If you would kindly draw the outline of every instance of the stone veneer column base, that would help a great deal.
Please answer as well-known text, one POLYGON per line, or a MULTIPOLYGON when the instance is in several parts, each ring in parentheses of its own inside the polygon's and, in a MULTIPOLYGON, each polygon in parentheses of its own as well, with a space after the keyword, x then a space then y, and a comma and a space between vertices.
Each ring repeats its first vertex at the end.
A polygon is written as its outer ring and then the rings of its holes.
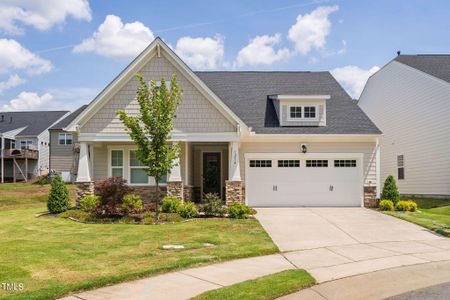
POLYGON ((94 195, 95 191, 95 185, 93 181, 88 181, 90 182, 77 182, 75 183, 76 187, 76 206, 79 207, 79 201, 86 196, 90 195, 94 195))
POLYGON ((229 205, 233 202, 236 201, 243 202, 244 198, 243 199, 243 194, 242 181, 230 181, 229 180, 225 181, 225 183, 226 187, 225 188, 225 196, 226 204, 229 205))
POLYGON ((376 199, 376 187, 364 187, 364 207, 369 208, 374 208, 378 207, 378 199, 376 199))
POLYGON ((184 201, 194 201, 194 188, 195 187, 191 186, 184 185, 184 201))
POLYGON ((175 197, 183 201, 184 201, 184 186, 182 181, 170 181, 172 182, 167 182, 167 196, 170 197, 175 197))

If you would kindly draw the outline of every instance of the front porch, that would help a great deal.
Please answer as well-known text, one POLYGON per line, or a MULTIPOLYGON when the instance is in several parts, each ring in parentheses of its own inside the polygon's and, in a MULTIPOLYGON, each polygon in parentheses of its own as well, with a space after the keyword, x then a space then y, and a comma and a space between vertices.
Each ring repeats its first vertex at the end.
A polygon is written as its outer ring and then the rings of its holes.
MULTIPOLYGON (((160 185, 160 189, 164 195, 171 195, 187 201, 200 202, 205 193, 214 193, 220 196, 226 203, 243 200, 243 196, 239 157, 239 143, 234 141, 178 141, 181 151, 178 163, 167 176, 160 185)), ((155 200, 156 190, 154 179, 147 176, 134 153, 136 147, 133 142, 94 141, 80 143, 80 155, 77 182, 77 201, 88 194, 94 193, 94 182, 113 176, 122 176, 133 189, 135 193, 141 195, 145 202, 155 200)))

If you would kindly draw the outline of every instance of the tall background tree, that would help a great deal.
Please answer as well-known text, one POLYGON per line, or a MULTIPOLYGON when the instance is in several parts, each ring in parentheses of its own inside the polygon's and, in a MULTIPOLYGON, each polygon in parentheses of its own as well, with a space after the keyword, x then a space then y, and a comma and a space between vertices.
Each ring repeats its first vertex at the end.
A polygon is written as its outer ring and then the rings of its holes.
POLYGON ((172 77, 169 90, 164 78, 162 77, 159 85, 153 80, 148 84, 141 74, 137 73, 136 76, 139 81, 139 85, 136 92, 136 99, 140 107, 140 114, 135 116, 129 115, 124 111, 118 111, 117 114, 125 126, 131 138, 137 145, 136 155, 139 160, 146 168, 147 174, 155 178, 156 192, 155 206, 156 210, 156 219, 159 220, 159 205, 160 195, 159 184, 163 177, 167 175, 175 164, 175 160, 179 155, 180 149, 178 144, 169 142, 178 108, 182 100, 182 91, 179 87, 175 74, 172 77))

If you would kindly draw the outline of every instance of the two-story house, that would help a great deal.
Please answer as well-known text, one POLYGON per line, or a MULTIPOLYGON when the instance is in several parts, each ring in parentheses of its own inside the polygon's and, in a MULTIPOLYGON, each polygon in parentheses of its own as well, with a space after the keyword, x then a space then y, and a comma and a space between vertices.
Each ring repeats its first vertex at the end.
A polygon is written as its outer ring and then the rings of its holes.
POLYGON ((450 131, 450 55, 399 55, 370 77, 359 99, 359 105, 384 133, 381 142, 381 179, 385 180, 386 176, 393 175, 397 180, 400 194, 433 197, 450 197, 450 131))
POLYGON ((27 180, 34 177, 47 174, 49 170, 49 150, 50 144, 48 128, 66 116, 70 112, 66 111, 25 111, 23 112, 0 112, 0 179, 2 183, 6 181, 27 180))

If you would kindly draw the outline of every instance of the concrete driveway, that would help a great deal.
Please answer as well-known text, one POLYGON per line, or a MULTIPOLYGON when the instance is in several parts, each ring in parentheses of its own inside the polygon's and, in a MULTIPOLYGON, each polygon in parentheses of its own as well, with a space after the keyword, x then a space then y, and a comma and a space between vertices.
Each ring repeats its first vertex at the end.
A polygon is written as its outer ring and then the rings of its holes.
POLYGON ((419 226, 372 210, 361 208, 259 208, 256 217, 277 245, 281 251, 288 251, 347 245, 404 241, 416 241, 421 240, 426 241, 442 239, 441 237, 419 226))
POLYGON ((441 261, 450 260, 450 239, 440 236, 414 224, 364 208, 259 208, 256 217, 283 253, 282 254, 288 261, 298 268, 305 269, 313 275, 319 283, 342 278, 392 268, 441 261))

